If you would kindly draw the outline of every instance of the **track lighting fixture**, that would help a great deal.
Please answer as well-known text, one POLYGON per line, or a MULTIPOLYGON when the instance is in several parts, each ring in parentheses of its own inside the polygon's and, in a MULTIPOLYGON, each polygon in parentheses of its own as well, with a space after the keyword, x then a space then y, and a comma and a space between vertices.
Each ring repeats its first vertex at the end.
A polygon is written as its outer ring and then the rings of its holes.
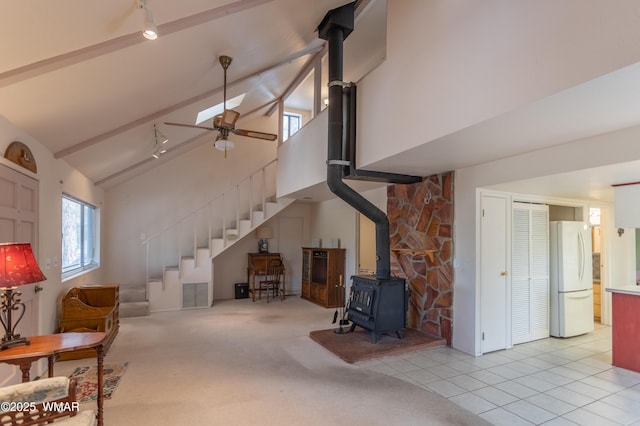
POLYGON ((165 145, 168 141, 168 138, 158 130, 154 123, 154 149, 152 157, 157 159, 158 158, 167 151, 165 145))
POLYGON ((153 20, 152 12, 148 7, 147 9, 146 0, 138 0, 138 4, 139 8, 143 10, 145 14, 145 19, 144 23, 143 32, 142 31, 143 36, 149 40, 155 40, 158 36, 157 32, 157 28, 153 20))

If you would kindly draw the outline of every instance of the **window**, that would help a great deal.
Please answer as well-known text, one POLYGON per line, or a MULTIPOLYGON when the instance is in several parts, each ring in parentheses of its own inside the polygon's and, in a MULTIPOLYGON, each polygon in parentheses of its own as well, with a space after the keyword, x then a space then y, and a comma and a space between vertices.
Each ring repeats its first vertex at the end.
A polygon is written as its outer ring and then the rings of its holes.
POLYGON ((68 278, 86 270, 96 268, 99 264, 97 245, 98 239, 97 212, 96 207, 71 197, 63 193, 62 200, 62 279, 68 278))
POLYGON ((287 112, 286 111, 283 115, 283 141, 285 141, 291 136, 297 132, 301 128, 302 116, 298 114, 287 112))

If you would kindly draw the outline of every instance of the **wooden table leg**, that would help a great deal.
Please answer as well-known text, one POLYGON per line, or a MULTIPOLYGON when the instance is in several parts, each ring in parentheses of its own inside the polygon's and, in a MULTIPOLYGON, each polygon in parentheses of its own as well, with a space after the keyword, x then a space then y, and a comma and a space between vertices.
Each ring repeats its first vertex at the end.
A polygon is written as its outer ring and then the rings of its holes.
POLYGON ((255 284, 255 275, 252 271, 251 275, 251 279, 252 295, 252 301, 255 302, 255 291, 256 293, 255 284))
POLYGON ((22 372, 22 382, 25 383, 30 381, 30 370, 32 363, 32 361, 23 361, 25 362, 20 362, 20 368, 22 372))
POLYGON ((48 357, 48 377, 50 378, 54 377, 54 355, 52 355, 48 357))
POLYGON ((103 383, 103 371, 104 367, 103 362, 103 345, 96 346, 97 358, 97 381, 98 389, 97 407, 98 405, 97 420, 98 426, 103 426, 103 406, 104 402, 103 383))

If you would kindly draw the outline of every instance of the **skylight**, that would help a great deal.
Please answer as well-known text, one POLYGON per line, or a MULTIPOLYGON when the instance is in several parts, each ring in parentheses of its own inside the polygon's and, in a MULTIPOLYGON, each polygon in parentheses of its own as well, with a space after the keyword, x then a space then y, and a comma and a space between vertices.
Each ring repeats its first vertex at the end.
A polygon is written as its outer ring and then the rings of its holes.
MULTIPOLYGON (((212 120, 215 115, 221 114, 224 110, 224 103, 220 103, 199 112, 195 124, 198 125, 208 120, 212 120)), ((242 94, 231 99, 227 100, 227 109, 231 109, 235 108, 240 105, 245 95, 246 94, 242 94)))

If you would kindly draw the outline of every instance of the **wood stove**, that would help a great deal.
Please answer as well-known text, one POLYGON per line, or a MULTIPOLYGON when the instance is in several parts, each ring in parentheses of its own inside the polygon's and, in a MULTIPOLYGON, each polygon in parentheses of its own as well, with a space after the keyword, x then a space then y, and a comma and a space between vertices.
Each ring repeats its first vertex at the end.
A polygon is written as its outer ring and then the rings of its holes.
POLYGON ((352 276, 353 279, 347 312, 348 318, 352 323, 350 331, 354 330, 358 325, 371 333, 371 343, 377 343, 378 334, 394 332, 398 338, 402 338, 401 330, 405 327, 407 306, 407 300, 404 279, 398 278, 379 279, 374 276, 352 276))
POLYGON ((359 174, 362 179, 387 182, 412 183, 421 181, 421 177, 400 175, 392 173, 359 171, 355 169, 356 91, 355 83, 347 83, 343 81, 343 42, 353 30, 356 0, 328 12, 318 27, 318 36, 328 42, 328 102, 327 184, 330 190, 369 219, 375 224, 376 238, 376 276, 354 276, 347 315, 352 322, 351 331, 358 325, 370 331, 372 343, 376 343, 380 333, 394 332, 401 338, 401 331, 405 326, 407 303, 404 279, 391 278, 389 223, 386 213, 341 180, 348 174, 353 177, 359 174))

